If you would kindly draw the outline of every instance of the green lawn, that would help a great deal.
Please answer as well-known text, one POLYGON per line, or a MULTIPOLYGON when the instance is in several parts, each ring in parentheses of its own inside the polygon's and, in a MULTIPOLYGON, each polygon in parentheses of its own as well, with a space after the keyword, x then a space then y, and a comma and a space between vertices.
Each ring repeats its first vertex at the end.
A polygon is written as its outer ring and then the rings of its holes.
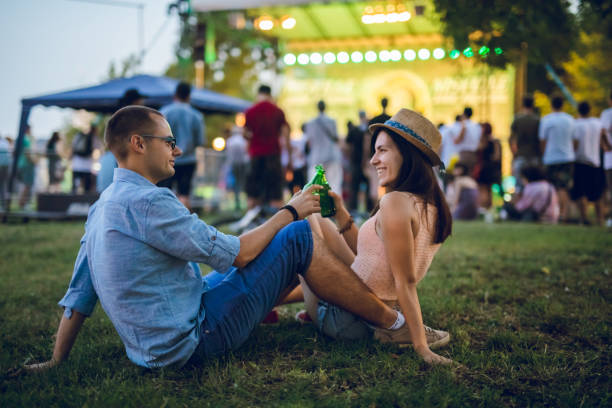
POLYGON ((414 352, 372 342, 340 343, 327 339, 310 326, 301 326, 291 318, 298 306, 282 308, 280 325, 258 327, 243 348, 202 368, 147 371, 130 363, 110 322, 100 308, 86 322, 68 362, 44 374, 9 377, 8 371, 22 364, 49 358, 61 309, 56 305, 67 287, 83 227, 81 223, 32 223, 24 225, 0 225, 0 407, 75 406, 157 407, 162 406, 473 406, 611 406, 611 306, 612 232, 601 228, 509 224, 457 223, 452 237, 443 245, 419 291, 425 323, 451 331, 451 345, 442 352, 462 365, 430 368, 420 362, 414 352))

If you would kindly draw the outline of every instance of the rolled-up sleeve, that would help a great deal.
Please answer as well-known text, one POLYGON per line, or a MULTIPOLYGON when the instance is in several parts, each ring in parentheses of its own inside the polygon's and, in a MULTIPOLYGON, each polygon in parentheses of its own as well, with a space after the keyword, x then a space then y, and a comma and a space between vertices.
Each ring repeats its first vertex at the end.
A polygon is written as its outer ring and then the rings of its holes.
POLYGON ((81 246, 75 264, 72 277, 67 292, 58 304, 64 308, 64 315, 70 319, 73 309, 84 315, 89 316, 91 315, 98 299, 98 297, 94 289, 91 279, 87 256, 85 248, 85 235, 81 240, 81 246))
POLYGON ((186 209, 169 190, 161 191, 152 199, 146 215, 144 227, 145 236, 143 237, 145 242, 159 250, 183 260, 188 261, 204 263, 219 271, 225 271, 232 265, 240 249, 240 242, 238 237, 224 234, 213 227, 208 225, 186 209))

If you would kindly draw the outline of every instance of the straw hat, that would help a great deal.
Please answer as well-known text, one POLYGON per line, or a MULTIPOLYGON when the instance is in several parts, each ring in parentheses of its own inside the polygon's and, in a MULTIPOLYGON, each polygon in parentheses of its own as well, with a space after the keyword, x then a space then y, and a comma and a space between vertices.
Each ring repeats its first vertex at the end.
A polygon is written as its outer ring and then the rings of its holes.
POLYGON ((438 151, 441 143, 441 136, 437 128, 426 118, 418 113, 408 109, 402 109, 384 123, 376 123, 369 126, 370 131, 373 133, 379 129, 381 130, 388 129, 401 136, 427 156, 433 166, 437 165, 444 169, 444 165, 436 152, 438 151))

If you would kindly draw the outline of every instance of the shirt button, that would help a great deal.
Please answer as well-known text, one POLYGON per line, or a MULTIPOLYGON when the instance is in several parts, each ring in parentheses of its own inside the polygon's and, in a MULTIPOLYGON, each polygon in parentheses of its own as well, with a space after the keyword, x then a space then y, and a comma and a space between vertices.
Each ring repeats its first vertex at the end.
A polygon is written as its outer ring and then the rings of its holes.
POLYGON ((206 334, 210 334, 210 331, 209 330, 205 330, 205 331, 206 334))
POLYGON ((210 239, 213 241, 217 240, 216 239, 216 236, 214 236, 210 239))

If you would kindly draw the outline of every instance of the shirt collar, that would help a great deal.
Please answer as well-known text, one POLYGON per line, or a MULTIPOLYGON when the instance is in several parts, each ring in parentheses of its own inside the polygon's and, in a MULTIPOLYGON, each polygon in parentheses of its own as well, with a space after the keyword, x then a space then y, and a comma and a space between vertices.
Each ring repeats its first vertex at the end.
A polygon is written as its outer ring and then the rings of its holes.
POLYGON ((122 168, 114 168, 114 174, 113 181, 127 181, 138 185, 145 186, 155 186, 155 185, 138 173, 128 169, 122 168))

